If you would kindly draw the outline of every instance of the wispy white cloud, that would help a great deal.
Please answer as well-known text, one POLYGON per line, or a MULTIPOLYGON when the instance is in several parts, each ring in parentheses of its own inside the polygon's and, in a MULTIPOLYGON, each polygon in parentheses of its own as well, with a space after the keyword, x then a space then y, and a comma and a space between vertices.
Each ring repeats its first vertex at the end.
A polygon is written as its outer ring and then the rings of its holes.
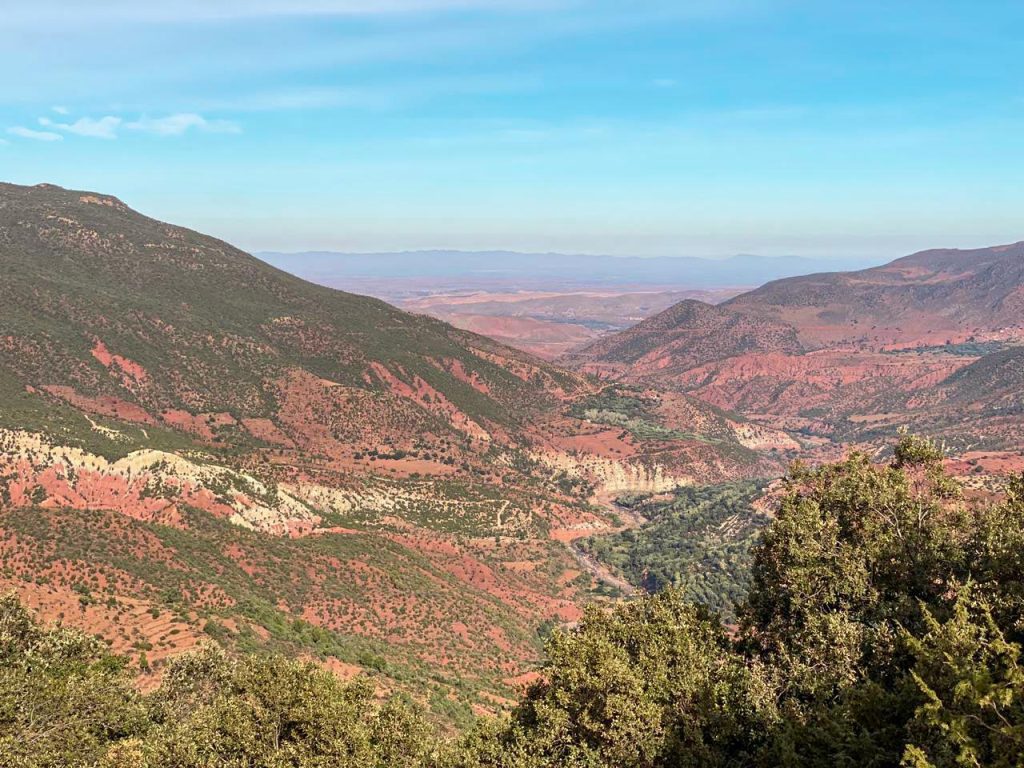
POLYGON ((201 115, 194 113, 179 113, 156 118, 144 116, 134 121, 125 123, 124 127, 129 130, 137 131, 159 136, 178 136, 192 130, 210 133, 222 133, 235 134, 241 132, 241 128, 235 123, 225 120, 209 120, 201 115))
POLYGON ((56 105, 51 107, 52 111, 57 114, 62 115, 69 115, 69 110, 66 106, 56 105))
POLYGON ((72 123, 59 123, 45 117, 39 118, 40 125, 80 136, 104 139, 117 139, 117 132, 122 123, 122 118, 114 116, 106 116, 99 118, 83 117, 72 123))
POLYGON ((261 112, 339 108, 351 109, 384 110, 422 103, 438 97, 472 95, 488 95, 525 92, 539 89, 543 85, 538 78, 516 74, 502 77, 483 75, 407 78, 399 82, 386 81, 358 87, 336 86, 302 86, 233 94, 229 96, 193 101, 197 108, 220 112, 261 112))
POLYGON ((9 129, 9 133, 20 137, 44 141, 60 141, 63 133, 82 137, 109 140, 117 139, 123 129, 149 135, 168 137, 179 136, 191 131, 232 134, 241 132, 241 128, 234 122, 217 119, 209 119, 197 113, 185 113, 175 113, 157 117, 145 115, 133 120, 126 120, 119 116, 111 115, 95 118, 86 116, 71 122, 59 122, 44 116, 38 118, 38 124, 46 130, 37 130, 20 126, 9 129))
POLYGON ((8 129, 9 134, 22 138, 40 141, 49 142, 61 141, 64 137, 59 134, 51 131, 40 131, 21 126, 16 126, 8 129))
POLYGON ((391 100, 389 95, 379 90, 375 92, 365 89, 338 87, 297 87, 291 88, 232 95, 200 102, 201 107, 238 112, 255 112, 330 108, 339 107, 363 107, 386 106, 391 100))

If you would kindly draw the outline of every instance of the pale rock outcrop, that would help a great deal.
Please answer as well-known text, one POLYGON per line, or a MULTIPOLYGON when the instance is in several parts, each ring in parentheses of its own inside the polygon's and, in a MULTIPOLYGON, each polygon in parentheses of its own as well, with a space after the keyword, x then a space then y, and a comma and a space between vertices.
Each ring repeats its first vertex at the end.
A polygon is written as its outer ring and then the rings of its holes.
POLYGON ((0 430, 0 505, 18 507, 33 505, 82 509, 111 509, 142 520, 160 520, 168 510, 178 504, 191 505, 229 519, 235 524, 252 529, 281 534, 309 531, 321 521, 309 506, 287 492, 250 475, 225 467, 158 450, 138 450, 113 461, 76 447, 56 444, 40 434, 24 431, 0 430))
POLYGON ((590 455, 573 455, 561 452, 542 452, 533 454, 533 458, 550 469, 574 477, 582 478, 592 483, 598 495, 633 493, 660 493, 693 483, 692 478, 674 474, 660 464, 646 464, 618 461, 614 459, 590 455))

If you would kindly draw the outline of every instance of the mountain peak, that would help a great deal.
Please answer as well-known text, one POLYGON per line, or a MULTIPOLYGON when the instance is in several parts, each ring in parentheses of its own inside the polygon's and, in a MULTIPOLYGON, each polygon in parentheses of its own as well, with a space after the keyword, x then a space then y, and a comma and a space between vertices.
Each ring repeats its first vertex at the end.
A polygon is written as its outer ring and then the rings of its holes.
POLYGON ((44 183, 28 186, 5 183, 0 183, 0 201, 8 201, 16 198, 23 204, 71 206, 82 204, 98 205, 124 212, 135 212, 117 197, 85 190, 73 190, 50 183, 44 183))

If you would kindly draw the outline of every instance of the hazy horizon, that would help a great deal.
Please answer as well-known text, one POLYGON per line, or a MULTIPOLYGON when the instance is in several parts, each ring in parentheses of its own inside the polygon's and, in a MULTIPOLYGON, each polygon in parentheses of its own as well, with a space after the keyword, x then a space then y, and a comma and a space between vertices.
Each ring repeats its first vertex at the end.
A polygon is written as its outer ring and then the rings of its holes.
POLYGON ((811 258, 800 256, 767 256, 740 254, 717 259, 683 256, 641 257, 598 254, 529 253, 525 252, 428 250, 384 253, 350 253, 327 251, 291 252, 255 252, 256 257, 312 282, 386 297, 425 279, 434 284, 440 282, 453 289, 512 287, 553 290, 580 290, 592 286, 701 288, 752 287, 777 279, 819 272, 851 271, 877 265, 886 260, 857 258, 811 258), (395 282, 392 287, 367 284, 366 280, 395 282))

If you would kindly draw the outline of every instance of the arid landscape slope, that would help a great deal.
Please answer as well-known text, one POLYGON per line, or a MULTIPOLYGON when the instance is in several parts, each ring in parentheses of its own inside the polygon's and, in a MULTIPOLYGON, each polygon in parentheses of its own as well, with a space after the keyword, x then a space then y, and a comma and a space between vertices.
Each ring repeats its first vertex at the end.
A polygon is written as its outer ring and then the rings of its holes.
POLYGON ((671 289, 655 290, 649 288, 608 285, 599 290, 555 291, 464 291, 456 293, 435 293, 391 301, 407 311, 426 314, 446 321, 457 327, 473 331, 547 359, 554 359, 607 335, 627 328, 687 298, 694 298, 713 303, 729 298, 739 293, 742 289, 671 289))
POLYGON ((547 628, 579 617, 581 607, 607 593, 568 542, 623 526, 604 501, 624 493, 658 493, 697 482, 776 475, 797 446, 787 435, 680 393, 608 385, 428 317, 407 314, 380 301, 305 283, 215 239, 145 217, 112 196, 53 187, 0 186, 0 587, 14 589, 45 618, 85 626, 158 673, 164 659, 208 637, 237 649, 274 649, 317 659, 340 674, 372 673, 381 688, 413 691, 446 720, 464 720, 473 709, 499 707, 534 661, 547 628))
POLYGON ((961 453, 982 450, 992 453, 1017 448, 1021 418, 1019 387, 1024 339, 1024 243, 972 250, 931 250, 907 256, 880 267, 855 272, 818 274, 775 281, 715 306, 693 301, 683 302, 619 334, 596 341, 566 361, 603 378, 684 392, 721 407, 737 410, 759 423, 800 433, 810 441, 826 439, 834 445, 879 441, 903 425, 939 437, 961 453))

